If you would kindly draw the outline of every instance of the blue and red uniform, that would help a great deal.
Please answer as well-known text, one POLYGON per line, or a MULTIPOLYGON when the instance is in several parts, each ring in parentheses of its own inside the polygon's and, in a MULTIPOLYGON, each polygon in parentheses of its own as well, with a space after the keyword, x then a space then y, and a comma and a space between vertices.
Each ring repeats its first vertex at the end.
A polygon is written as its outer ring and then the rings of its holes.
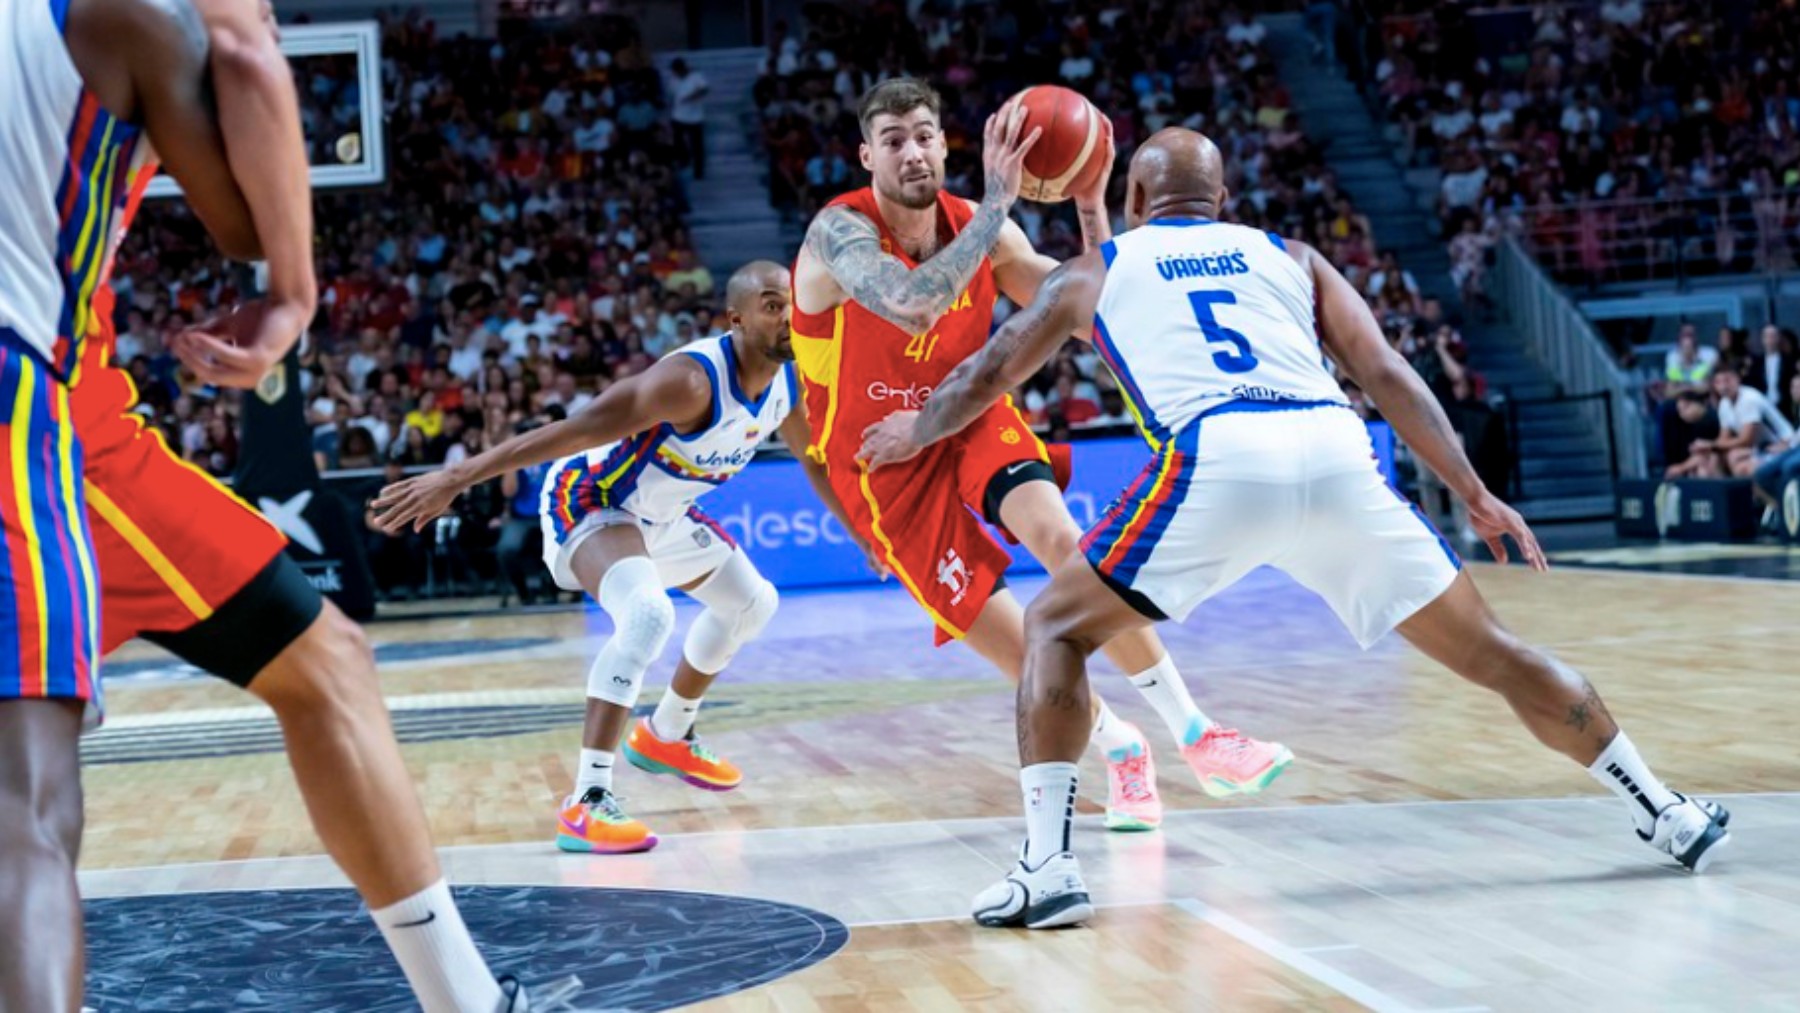
POLYGON ((87 522, 83 442, 75 428, 71 400, 93 319, 93 297, 106 272, 130 179, 147 155, 139 128, 108 113, 84 84, 62 40, 68 0, 17 0, 0 6, 0 90, 8 105, 0 121, 0 333, 0 638, 0 698, 50 698, 91 702, 90 717, 98 717, 99 567, 87 522))

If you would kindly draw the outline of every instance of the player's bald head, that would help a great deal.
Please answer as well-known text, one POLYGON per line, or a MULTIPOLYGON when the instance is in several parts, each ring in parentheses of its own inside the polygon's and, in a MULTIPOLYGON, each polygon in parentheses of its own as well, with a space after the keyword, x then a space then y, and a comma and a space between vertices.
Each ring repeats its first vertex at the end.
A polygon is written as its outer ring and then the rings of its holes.
POLYGON ((1225 203, 1222 156, 1216 145, 1205 135, 1185 128, 1171 127, 1157 132, 1142 144, 1132 158, 1129 169, 1126 212, 1129 226, 1134 227, 1153 217, 1182 215, 1215 218, 1225 203))
POLYGON ((746 311, 762 295, 771 291, 782 293, 785 298, 790 286, 789 269, 778 263, 767 260, 755 260, 745 264, 732 274, 726 285, 726 306, 728 310, 746 311))

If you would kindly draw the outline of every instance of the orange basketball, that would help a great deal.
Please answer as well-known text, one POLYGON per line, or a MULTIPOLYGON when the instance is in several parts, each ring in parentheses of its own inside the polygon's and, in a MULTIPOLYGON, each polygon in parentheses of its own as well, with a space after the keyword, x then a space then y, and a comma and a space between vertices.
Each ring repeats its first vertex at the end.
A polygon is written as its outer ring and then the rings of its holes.
POLYGON ((1105 163, 1105 115, 1080 94, 1062 86, 1040 85, 1024 89, 1012 101, 1022 104, 1027 112, 1021 136, 1028 136, 1034 127, 1045 131, 1025 158, 1021 196, 1030 200, 1048 203, 1064 201, 1074 192, 1092 184, 1105 163))

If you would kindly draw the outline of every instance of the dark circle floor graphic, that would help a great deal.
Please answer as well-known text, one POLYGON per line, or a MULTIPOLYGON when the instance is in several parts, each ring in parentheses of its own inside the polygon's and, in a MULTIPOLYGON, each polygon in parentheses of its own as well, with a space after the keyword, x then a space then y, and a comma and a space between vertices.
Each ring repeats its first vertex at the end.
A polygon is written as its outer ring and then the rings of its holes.
MULTIPOLYGON (((393 1013, 418 1009, 401 972, 356 894, 348 890, 322 889, 203 893, 96 899, 84 902, 89 952, 86 1005, 99 1012, 280 1010, 289 1013, 393 1013)), ((458 905, 496 974, 515 974, 529 984, 552 985, 574 974, 583 984, 567 1006, 575 1011, 662 1010, 738 992, 820 963, 845 945, 849 932, 841 922, 818 911, 756 899, 686 892, 548 887, 468 887, 455 890, 458 905)))

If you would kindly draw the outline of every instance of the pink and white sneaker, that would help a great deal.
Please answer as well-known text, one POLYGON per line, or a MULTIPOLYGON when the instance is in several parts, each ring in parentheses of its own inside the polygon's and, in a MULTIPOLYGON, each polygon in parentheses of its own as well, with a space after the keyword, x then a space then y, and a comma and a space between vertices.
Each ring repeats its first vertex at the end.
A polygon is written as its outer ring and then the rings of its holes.
POLYGON ((1291 751, 1283 744, 1263 742, 1245 736, 1236 730, 1213 725, 1195 740, 1181 748, 1180 753, 1197 777, 1206 793, 1215 798, 1224 798, 1236 794, 1256 794, 1265 788, 1286 769, 1293 759, 1291 751))
POLYGON ((1107 829, 1120 832, 1146 831, 1156 829, 1162 820, 1163 807, 1156 788, 1155 766, 1147 743, 1139 732, 1135 743, 1106 753, 1109 793, 1105 824, 1107 829))

